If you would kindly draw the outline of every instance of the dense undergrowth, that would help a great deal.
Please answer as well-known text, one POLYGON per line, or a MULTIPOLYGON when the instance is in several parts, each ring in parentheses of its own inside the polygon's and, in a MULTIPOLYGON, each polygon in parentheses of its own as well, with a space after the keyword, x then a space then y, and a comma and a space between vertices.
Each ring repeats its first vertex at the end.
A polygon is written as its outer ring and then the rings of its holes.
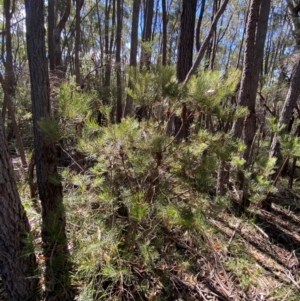
MULTIPOLYGON (((134 118, 124 118, 120 124, 112 123, 111 108, 101 105, 96 93, 88 93, 78 90, 73 83, 61 85, 57 90, 56 116, 49 120, 44 120, 39 124, 51 140, 60 141, 59 148, 67 221, 68 236, 73 265, 72 279, 77 291, 77 300, 299 300, 299 254, 300 242, 298 232, 300 223, 297 187, 289 198, 295 202, 293 208, 288 208, 279 201, 273 206, 274 212, 269 213, 260 209, 259 204, 268 194, 288 193, 284 178, 280 181, 282 186, 278 192, 271 177, 276 163, 274 159, 268 157, 269 141, 266 134, 276 131, 274 124, 267 121, 263 131, 259 131, 255 140, 253 160, 248 169, 243 171, 248 183, 252 204, 248 216, 234 217, 235 205, 239 202, 240 192, 237 182, 237 173, 243 169, 243 161, 240 157, 244 147, 239 141, 235 141, 230 132, 230 127, 235 119, 245 115, 245 110, 235 108, 233 100, 239 75, 236 71, 222 77, 219 72, 207 72, 193 78, 184 89, 176 82, 172 68, 142 72, 133 77, 134 86, 128 92, 139 106, 146 106, 147 118, 140 121, 134 118), (172 116, 180 114, 183 103, 187 104, 192 114, 189 137, 185 140, 175 138, 169 125, 172 116), (230 180, 225 194, 221 196, 216 193, 218 169, 222 161, 230 168, 230 180), (277 219, 277 228, 291 241, 284 243, 276 242, 276 230, 263 227, 277 219), (104 123, 100 124, 96 120, 95 104, 99 104, 104 123), (283 215, 290 216, 284 220, 283 215)), ((39 213, 35 211, 29 198, 28 187, 23 185, 20 190, 31 220, 37 251, 40 245, 39 213)), ((297 140, 291 138, 283 140, 283 155, 294 156, 297 148, 297 140)), ((39 258, 42 267, 43 259, 40 254, 39 258)))

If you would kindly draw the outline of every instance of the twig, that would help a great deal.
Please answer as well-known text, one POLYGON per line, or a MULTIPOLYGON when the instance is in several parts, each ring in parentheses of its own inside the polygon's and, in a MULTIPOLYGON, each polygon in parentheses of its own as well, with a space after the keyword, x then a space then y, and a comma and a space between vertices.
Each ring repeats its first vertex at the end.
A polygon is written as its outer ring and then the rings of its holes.
POLYGON ((287 273, 285 270, 284 273, 292 283, 296 286, 299 291, 300 291, 300 285, 299 285, 291 274, 291 272, 287 273))
POLYGON ((61 149, 73 162, 74 163, 79 167, 81 171, 85 171, 84 170, 76 161, 64 148, 60 145, 59 146, 61 149))
POLYGON ((268 239, 269 239, 269 236, 259 227, 255 224, 252 225, 264 236, 268 239))

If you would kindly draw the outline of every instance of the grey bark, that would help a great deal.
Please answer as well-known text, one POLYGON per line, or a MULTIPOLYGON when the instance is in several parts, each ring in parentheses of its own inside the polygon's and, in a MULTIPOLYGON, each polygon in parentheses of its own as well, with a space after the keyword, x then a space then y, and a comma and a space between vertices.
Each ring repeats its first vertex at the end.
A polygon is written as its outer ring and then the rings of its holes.
POLYGON ((245 43, 244 64, 240 90, 238 100, 238 105, 243 106, 248 108, 248 114, 245 119, 241 118, 236 121, 233 126, 233 133, 236 138, 242 138, 246 146, 246 148, 243 156, 247 163, 249 163, 251 156, 251 148, 256 130, 256 117, 255 113, 256 97, 258 86, 260 73, 262 69, 263 56, 268 22, 268 18, 270 9, 270 0, 252 0, 250 4, 246 33, 245 43))
POLYGON ((23 168, 27 166, 27 162, 22 140, 19 128, 16 119, 14 105, 12 100, 15 94, 16 83, 16 79, 13 64, 12 36, 11 35, 11 19, 14 12, 14 3, 12 5, 10 0, 4 0, 4 9, 6 29, 6 39, 5 43, 6 51, 6 59, 4 63, 5 71, 5 78, 2 77, 2 74, 0 74, 0 80, 4 93, 4 103, 2 115, 5 121, 5 116, 6 106, 8 109, 8 113, 11 119, 14 134, 16 139, 17 147, 18 148, 23 168))
MULTIPOLYGON (((136 68, 137 64, 137 59, 138 39, 138 26, 139 22, 140 0, 134 0, 133 2, 132 15, 132 20, 131 37, 131 41, 130 46, 131 44, 130 55, 130 67, 136 68)), ((129 116, 132 114, 133 110, 133 101, 130 95, 127 94, 125 110, 124 114, 125 116, 129 116)), ((132 89, 132 84, 130 80, 129 79, 128 87, 132 89)))
POLYGON ((195 31, 195 17, 197 2, 197 0, 183 0, 182 3, 180 25, 180 31, 178 47, 177 73, 177 77, 180 82, 183 82, 187 74, 192 66, 193 60, 194 33, 195 31))
MULTIPOLYGON (((300 94, 300 87, 299 83, 300 79, 300 60, 298 60, 291 80, 290 85, 280 116, 278 124, 280 128, 283 124, 286 128, 290 120, 298 98, 300 94)), ((291 22, 292 28, 292 32, 296 42, 296 46, 299 50, 300 46, 300 19, 298 15, 300 10, 299 5, 294 6, 291 0, 287 0, 288 11, 291 22)), ((272 157, 275 156, 279 158, 279 160, 281 156, 280 151, 280 144, 278 140, 278 135, 276 134, 273 138, 269 155, 272 157)), ((282 132, 287 131, 284 128, 282 132)))
MULTIPOLYGON (((152 25, 153 21, 154 5, 154 0, 146 0, 144 15, 144 24, 142 36, 142 41, 143 43, 147 43, 151 41, 152 37, 152 25)), ((142 46, 141 55, 141 67, 145 66, 149 69, 151 62, 151 51, 148 46, 146 48, 143 44, 142 46)))
POLYGON ((122 30, 123 8, 123 1, 121 0, 117 0, 117 18, 116 39, 116 69, 117 91, 117 111, 116 122, 120 124, 123 113, 122 104, 122 88, 121 67, 121 46, 122 30))
POLYGON ((26 212, 22 206, 14 176, 13 167, 9 156, 7 143, 5 139, 4 132, 3 121, 0 114, 0 209, 0 273, 5 289, 9 301, 39 300, 38 291, 39 293, 39 281, 38 277, 34 277, 34 273, 37 272, 37 265, 33 247, 30 243, 27 236, 30 232, 30 228, 26 212))
POLYGON ((43 252, 46 267, 45 274, 45 300, 73 300, 69 275, 70 268, 68 258, 67 240, 65 230, 66 221, 65 220, 62 191, 62 186, 59 175, 57 171, 57 164, 56 147, 54 142, 48 140, 38 124, 41 120, 49 118, 51 113, 48 66, 46 55, 44 36, 44 4, 43 0, 25 0, 26 19, 27 47, 30 75, 31 88, 32 110, 34 133, 34 147, 38 190, 42 208, 42 230, 43 252))
POLYGON ((84 3, 84 0, 76 0, 76 6, 75 11, 76 9, 75 16, 75 58, 75 74, 77 86, 82 84, 81 82, 80 65, 79 54, 80 50, 81 34, 81 21, 80 12, 84 3))
MULTIPOLYGON (((278 125, 279 127, 283 125, 287 126, 292 116, 293 110, 295 107, 298 97, 299 99, 300 91, 300 60, 298 60, 298 62, 295 68, 287 95, 281 111, 279 120, 278 125)), ((278 136, 277 133, 274 137, 272 141, 270 153, 270 157, 276 156, 276 157, 280 156, 280 144, 278 140, 278 136)), ((281 132, 283 132, 287 129, 283 129, 283 131, 281 132)))

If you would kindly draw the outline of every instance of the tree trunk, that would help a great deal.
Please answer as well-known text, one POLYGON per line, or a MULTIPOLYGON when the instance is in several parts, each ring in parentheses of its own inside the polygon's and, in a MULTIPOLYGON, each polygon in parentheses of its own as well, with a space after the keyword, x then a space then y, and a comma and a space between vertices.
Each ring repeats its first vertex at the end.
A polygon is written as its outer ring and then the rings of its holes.
POLYGON ((198 20, 197 24, 196 33, 196 50, 199 51, 200 49, 201 44, 200 43, 200 32, 203 18, 204 12, 206 1, 207 0, 202 0, 201 2, 201 6, 198 20))
POLYGON ((77 86, 82 84, 81 82, 80 65, 79 54, 80 50, 81 32, 81 21, 80 12, 84 3, 84 0, 76 0, 76 5, 75 24, 75 73, 77 86))
MULTIPOLYGON (((290 84, 289 90, 284 103, 282 109, 278 123, 279 127, 283 125, 287 127, 288 124, 292 116, 293 110, 296 104, 298 98, 300 94, 300 87, 299 83, 300 79, 300 60, 298 60, 294 70, 290 84)), ((300 11, 299 7, 295 7, 290 0, 287 0, 288 9, 291 22, 292 26, 292 31, 296 42, 296 46, 299 50, 300 46, 300 20, 298 16, 299 11, 300 11)), ((277 135, 274 135, 271 146, 270 155, 271 157, 276 156, 280 162, 281 158, 280 149, 280 144, 277 135)), ((286 131, 285 128, 282 132, 286 131)))
POLYGON ((147 0, 145 5, 144 18, 144 24, 142 36, 142 40, 141 61, 141 67, 146 66, 146 68, 149 68, 151 63, 151 50, 148 44, 147 43, 151 42, 152 38, 152 26, 153 18, 154 4, 154 0, 147 0))
POLYGON ((70 266, 65 227, 66 223, 64 211, 61 180, 57 170, 57 160, 55 143, 48 140, 40 127, 39 122, 49 119, 51 111, 50 106, 49 76, 44 37, 44 4, 42 0, 25 0, 26 18, 27 48, 30 74, 33 124, 34 128, 34 148, 38 189, 42 207, 42 229, 43 251, 45 259, 46 268, 45 273, 45 296, 46 300, 73 300, 69 275, 70 266))
MULTIPOLYGON (((248 107, 248 114, 245 119, 241 118, 235 121, 233 127, 233 134, 235 138, 241 138, 246 146, 243 156, 245 160, 245 168, 247 168, 250 164, 252 156, 252 146, 256 131, 256 116, 255 109, 257 88, 258 90, 259 75, 262 68, 263 54, 265 40, 266 36, 269 12, 270 8, 270 0, 251 0, 250 5, 246 32, 245 45, 244 64, 240 89, 239 93, 238 104, 240 106, 248 107)), ((243 190, 242 202, 238 211, 238 213, 242 213, 249 207, 250 203, 248 193, 248 184, 241 171, 239 177, 240 185, 243 190)))
MULTIPOLYGON (((191 67, 192 67, 193 61, 194 34, 195 28, 195 16, 197 4, 197 0, 183 0, 182 2, 180 24, 180 30, 178 48, 178 58, 176 66, 177 68, 177 78, 179 82, 183 82, 191 67)), ((185 104, 183 104, 181 116, 175 116, 174 119, 175 136, 180 139, 188 137, 189 125, 188 115, 189 113, 185 104)))
MULTIPOLYGON (((285 101, 283 105, 278 124, 278 128, 279 127, 283 125, 287 126, 289 123, 292 116, 293 110, 295 107, 297 101, 300 94, 300 84, 299 86, 300 78, 300 60, 299 60, 295 68, 287 95, 285 101)), ((275 134, 271 144, 270 157, 274 157, 274 156, 280 159, 281 159, 280 150, 280 144, 278 140, 278 136, 275 134)), ((286 131, 286 128, 282 130, 282 133, 286 131)))
POLYGON ((54 72, 53 74, 58 78, 63 78, 65 74, 65 67, 62 63, 61 42, 61 33, 64 28, 69 17, 71 9, 71 0, 66 0, 65 5, 65 9, 59 23, 55 27, 55 0, 48 0, 50 1, 48 9, 49 15, 49 24, 48 22, 49 27, 48 36, 49 50, 50 70, 54 72))
POLYGON ((29 234, 30 228, 28 220, 20 199, 14 177, 13 167, 9 156, 7 143, 5 139, 3 121, 0 115, 0 204, 1 208, 0 213, 0 273, 9 301, 34 300, 40 300, 39 295, 39 278, 33 276, 37 271, 37 265, 33 247, 30 243, 27 235, 29 234))
POLYGON ((48 0, 48 46, 48 54, 50 66, 50 70, 52 71, 55 70, 54 47, 54 32, 56 21, 55 4, 56 0, 48 0))
POLYGON ((117 91, 117 111, 116 122, 120 124, 123 113, 122 104, 122 88, 121 67, 121 47, 122 29, 123 7, 123 1, 121 0, 117 0, 117 18, 116 39, 116 69, 117 91))
POLYGON ((14 5, 11 4, 10 0, 4 0, 4 9, 6 29, 6 39, 5 43, 6 49, 6 60, 4 64, 5 70, 5 80, 0 73, 0 80, 4 93, 4 106, 2 114, 4 120, 5 115, 6 107, 8 108, 8 112, 12 122, 13 130, 16 139, 17 147, 18 148, 23 168, 27 166, 27 162, 20 132, 16 119, 13 101, 12 100, 15 94, 16 82, 15 74, 13 64, 13 52, 12 48, 11 25, 11 20, 13 12, 13 8, 11 11, 11 6, 14 8, 14 5))
POLYGON ((165 66, 167 65, 167 26, 168 22, 166 6, 166 0, 162 0, 162 38, 162 65, 165 66))
POLYGON ((193 63, 193 54, 194 38, 195 16, 196 8, 197 4, 197 0, 183 0, 182 5, 180 25, 180 31, 178 49, 177 73, 177 77, 180 82, 183 82, 191 67, 193 63))
MULTIPOLYGON (((131 41, 130 46, 131 44, 130 53, 130 67, 136 68, 137 66, 137 60, 138 40, 138 26, 139 22, 140 0, 134 0, 133 2, 132 15, 132 22, 131 37, 131 41)), ((125 116, 130 116, 133 112, 133 101, 130 95, 127 94, 125 112, 125 116)), ((128 87, 132 89, 132 84, 129 79, 128 87)))

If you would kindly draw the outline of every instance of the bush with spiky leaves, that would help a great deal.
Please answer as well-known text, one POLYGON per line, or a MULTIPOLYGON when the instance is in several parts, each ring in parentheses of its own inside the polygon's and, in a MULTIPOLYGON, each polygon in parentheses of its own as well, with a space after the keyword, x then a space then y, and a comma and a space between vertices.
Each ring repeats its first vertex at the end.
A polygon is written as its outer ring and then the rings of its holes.
MULTIPOLYGON (((168 297, 174 300, 180 297, 180 292, 175 287, 178 277, 196 279, 203 253, 209 255, 210 241, 214 233, 208 222, 209 218, 218 214, 226 207, 226 196, 222 198, 215 197, 216 178, 219 162, 224 161, 230 164, 233 183, 237 170, 243 166, 242 154, 243 144, 233 139, 228 129, 235 119, 246 115, 247 111, 243 108, 237 110, 230 102, 240 75, 237 71, 231 71, 222 78, 220 72, 199 72, 184 89, 176 80, 173 67, 161 68, 150 70, 131 70, 132 88, 127 91, 138 105, 147 106, 149 113, 146 120, 139 121, 134 118, 127 117, 118 124, 110 123, 111 107, 105 106, 100 108, 107 121, 106 126, 99 125, 90 113, 89 104, 83 101, 93 98, 66 86, 62 86, 59 96, 61 103, 60 108, 66 122, 60 124, 64 137, 76 136, 77 150, 85 155, 89 168, 78 173, 67 169, 62 173, 66 192, 64 197, 68 209, 69 235, 72 246, 73 261, 77 263, 74 278, 81 290, 77 300, 164 300, 168 297), (194 116, 188 141, 179 140, 167 134, 168 116, 179 111, 183 102, 188 104, 191 111, 194 116), (80 136, 76 135, 75 120, 81 120, 80 136), (169 114, 162 119, 157 113, 158 107, 169 114), (69 109, 68 98, 72 101, 73 107, 69 109), (208 129, 203 125, 210 123, 208 129)), ((274 162, 267 159, 260 151, 255 157, 249 173, 250 191, 258 194, 253 196, 253 202, 270 192, 272 187, 269 177, 273 170, 274 162)))

